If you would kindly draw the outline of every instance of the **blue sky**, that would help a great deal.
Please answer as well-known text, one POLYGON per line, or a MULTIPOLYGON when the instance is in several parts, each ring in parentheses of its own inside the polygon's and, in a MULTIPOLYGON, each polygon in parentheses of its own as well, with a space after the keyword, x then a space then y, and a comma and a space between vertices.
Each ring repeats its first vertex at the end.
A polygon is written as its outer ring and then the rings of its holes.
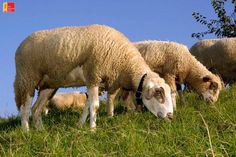
MULTIPOLYGON (((195 32, 204 31, 205 27, 196 22, 191 16, 193 11, 198 11, 207 17, 214 18, 215 16, 214 12, 210 4, 210 0, 147 0, 119 0, 115 1, 109 0, 57 0, 52 0, 48 1, 44 0, 37 1, 23 0, 12 0, 16 5, 16 11, 13 13, 3 13, 1 6, 0 19, 0 103, 0 117, 7 116, 18 113, 15 105, 14 96, 13 84, 15 76, 15 63, 14 59, 15 55, 15 51, 22 40, 33 32, 39 30, 63 26, 76 26, 94 24, 103 24, 111 26, 122 32, 132 41, 151 40, 149 39, 176 41, 177 42, 182 43, 190 47, 198 40, 191 38, 191 33, 195 32)), ((0 0, 0 6, 6 1, 0 0)))

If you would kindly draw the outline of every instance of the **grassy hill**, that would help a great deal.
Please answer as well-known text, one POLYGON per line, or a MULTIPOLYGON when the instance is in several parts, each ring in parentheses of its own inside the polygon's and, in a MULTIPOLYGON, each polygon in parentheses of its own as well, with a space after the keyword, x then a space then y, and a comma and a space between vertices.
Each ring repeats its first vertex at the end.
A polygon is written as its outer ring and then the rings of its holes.
POLYGON ((95 156, 185 156, 236 156, 236 87, 222 91, 219 101, 214 105, 210 105, 198 99, 195 94, 186 93, 187 104, 183 105, 177 104, 177 111, 175 112, 174 119, 170 122, 158 119, 148 112, 142 113, 136 113, 126 112, 122 106, 121 102, 117 102, 116 109, 116 115, 112 118, 107 118, 105 110, 105 105, 101 105, 97 121, 98 126, 96 132, 90 132, 88 121, 83 128, 77 128, 77 123, 81 113, 69 111, 63 112, 53 111, 48 115, 43 117, 45 130, 41 131, 37 131, 31 127, 30 133, 25 133, 20 129, 20 117, 11 117, 7 119, 0 119, 0 156, 12 156, 16 157, 21 156, 95 156))

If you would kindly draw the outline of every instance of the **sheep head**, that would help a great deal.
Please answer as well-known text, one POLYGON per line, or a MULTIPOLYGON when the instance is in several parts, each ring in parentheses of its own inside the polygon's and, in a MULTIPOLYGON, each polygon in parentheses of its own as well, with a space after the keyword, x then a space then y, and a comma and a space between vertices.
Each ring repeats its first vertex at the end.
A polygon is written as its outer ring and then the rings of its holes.
POLYGON ((200 87, 201 87, 199 92, 200 92, 203 97, 204 100, 208 102, 213 103, 217 101, 218 99, 219 94, 222 89, 222 85, 221 80, 218 76, 214 75, 207 75, 203 77, 202 76, 201 83, 200 87))
POLYGON ((173 115, 173 105, 171 97, 171 90, 169 86, 169 85, 166 84, 164 80, 159 77, 150 78, 148 75, 144 82, 143 86, 142 97, 143 104, 147 107, 148 110, 156 116, 162 118, 167 118, 172 119, 173 115))

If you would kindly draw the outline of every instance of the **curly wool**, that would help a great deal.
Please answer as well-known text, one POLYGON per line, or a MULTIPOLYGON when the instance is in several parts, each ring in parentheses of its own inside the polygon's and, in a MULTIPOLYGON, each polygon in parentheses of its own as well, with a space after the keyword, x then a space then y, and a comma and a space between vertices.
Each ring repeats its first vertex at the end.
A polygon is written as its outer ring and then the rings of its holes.
POLYGON ((202 40, 196 43, 191 47, 190 52, 203 64, 208 68, 215 68, 219 73, 223 79, 224 81, 228 82, 232 81, 236 81, 236 38, 224 38, 220 39, 212 39, 202 40))
MULTIPOLYGON (((141 42, 137 42, 133 44, 136 46, 146 62, 150 67, 150 68, 161 75, 166 81, 170 80, 177 79, 179 83, 186 83, 193 87, 197 92, 205 91, 210 87, 208 83, 203 84, 202 77, 206 76, 210 77, 212 81, 214 81, 221 85, 221 81, 217 76, 213 74, 203 65, 198 61, 191 54, 186 46, 175 42, 161 41, 145 41, 141 42)), ((172 88, 176 86, 173 84, 169 84, 172 88)))
POLYGON ((66 82, 64 81, 69 73, 78 67, 82 67, 86 82, 79 80, 72 85, 75 86, 81 86, 85 85, 88 87, 97 86, 103 81, 109 93, 114 92, 117 88, 122 87, 128 89, 134 89, 138 87, 139 80, 144 73, 149 73, 148 77, 154 78, 158 80, 157 82, 164 82, 164 80, 159 77, 159 75, 152 72, 138 51, 123 34, 108 26, 96 25, 89 25, 91 26, 75 27, 65 27, 48 30, 39 31, 32 34, 24 40, 18 48, 16 52, 15 60, 16 64, 16 76, 14 84, 15 92, 15 99, 18 108, 25 103, 27 94, 33 96, 35 90, 44 76, 48 76, 49 78, 58 82, 55 88, 72 86, 70 82, 66 82))

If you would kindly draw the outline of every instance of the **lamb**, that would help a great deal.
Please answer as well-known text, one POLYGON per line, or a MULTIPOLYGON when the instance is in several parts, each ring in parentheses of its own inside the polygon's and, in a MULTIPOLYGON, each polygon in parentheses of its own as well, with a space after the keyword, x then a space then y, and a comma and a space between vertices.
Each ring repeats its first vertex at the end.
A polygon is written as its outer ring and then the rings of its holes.
POLYGON ((55 94, 44 109, 45 114, 47 114, 49 110, 49 109, 54 108, 61 110, 65 110, 70 108, 71 109, 75 111, 80 111, 86 105, 87 97, 87 93, 81 93, 77 91, 74 92, 58 93, 55 94))
POLYGON ((216 69, 217 71, 221 76, 223 80, 227 83, 236 81, 236 38, 224 38, 220 39, 214 39, 202 40, 196 43, 191 47, 190 52, 203 64, 208 68, 211 69, 216 69))
POLYGON ((97 110, 99 106, 98 91, 100 84, 103 83, 108 93, 112 95, 119 88, 123 88, 131 90, 138 93, 139 98, 150 111, 156 116, 166 118, 173 115, 173 106, 170 93, 170 88, 160 76, 151 70, 138 51, 128 39, 121 33, 110 27, 102 25, 89 25, 91 26, 71 27, 65 27, 39 31, 34 33, 29 36, 21 43, 16 52, 15 60, 16 64, 16 75, 14 85, 16 104, 21 113, 21 122, 23 130, 29 130, 29 124, 28 124, 31 105, 35 90, 39 88, 39 95, 32 109, 33 124, 39 129, 43 128, 41 115, 43 107, 54 95, 58 88, 63 87, 74 87, 87 86, 88 102, 84 108, 82 116, 79 122, 80 125, 84 124, 87 118, 89 108, 90 110, 90 129, 96 128, 96 120, 97 110))
MULTIPOLYGON (((222 88, 220 78, 209 71, 199 62, 191 55, 187 47, 181 44, 175 42, 155 41, 144 41, 140 42, 133 43, 137 48, 146 62, 152 70, 160 74, 161 77, 163 77, 172 90, 172 95, 173 105, 176 109, 176 104, 175 100, 176 94, 176 83, 186 83, 194 89, 195 89, 197 93, 201 94, 205 100, 212 103, 217 101, 219 93, 222 88)), ((131 100, 127 100, 130 105, 132 102, 132 98, 131 100)), ((112 106, 109 108, 113 108, 112 106)))

